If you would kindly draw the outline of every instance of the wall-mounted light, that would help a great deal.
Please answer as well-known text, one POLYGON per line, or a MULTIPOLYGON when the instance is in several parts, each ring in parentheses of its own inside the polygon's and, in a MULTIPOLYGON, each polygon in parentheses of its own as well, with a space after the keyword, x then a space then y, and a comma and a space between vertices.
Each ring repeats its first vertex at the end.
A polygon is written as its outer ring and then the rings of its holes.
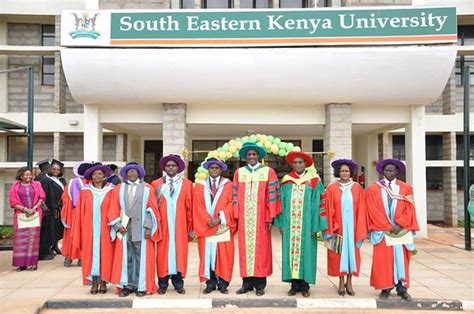
POLYGON ((77 126, 79 124, 78 120, 69 120, 69 125, 73 126, 77 126))

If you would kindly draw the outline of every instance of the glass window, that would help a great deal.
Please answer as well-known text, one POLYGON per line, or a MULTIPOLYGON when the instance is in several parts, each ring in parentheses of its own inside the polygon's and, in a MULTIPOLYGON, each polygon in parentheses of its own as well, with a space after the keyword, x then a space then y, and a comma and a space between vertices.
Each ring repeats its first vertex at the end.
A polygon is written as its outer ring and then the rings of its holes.
POLYGON ((443 188, 443 168, 441 167, 428 167, 427 166, 426 171, 427 189, 432 190, 442 190, 443 188))
POLYGON ((426 156, 426 160, 442 160, 443 158, 443 142, 442 135, 426 135, 425 139, 426 143, 425 150, 426 156))
POLYGON ((42 85, 54 85, 54 68, 55 58, 51 56, 43 56, 42 59, 42 85))
MULTIPOLYGON (((323 180, 324 176, 324 156, 322 155, 313 155, 313 159, 315 164, 315 166, 321 179, 323 180)), ((312 148, 313 152, 323 152, 324 150, 324 144, 322 139, 318 139, 320 140, 313 140, 312 148)))
POLYGON ((307 8, 308 6, 308 1, 306 0, 280 0, 280 8, 307 8))
MULTIPOLYGON (((456 159, 459 160, 463 160, 464 158, 463 153, 464 155, 464 138, 462 134, 460 135, 456 135, 456 159)), ((471 134, 470 139, 470 158, 473 159, 474 155, 474 134, 471 134)))
MULTIPOLYGON (((52 56, 42 56, 42 67, 41 71, 42 85, 54 85, 54 68, 55 58, 52 56)), ((42 46, 55 46, 55 25, 42 25, 42 46)))
POLYGON ((270 1, 272 0, 240 0, 240 8, 270 8, 271 6, 270 1))
POLYGON ((231 0, 203 0, 203 4, 202 7, 208 9, 215 9, 228 8, 232 8, 233 6, 233 1, 231 0))
POLYGON ((180 0, 180 7, 183 9, 194 9, 194 0, 180 0))
POLYGON ((317 7, 331 7, 332 5, 332 1, 330 0, 317 0, 317 7))
MULTIPOLYGON (((455 70, 456 82, 457 85, 462 85, 464 80, 464 66, 470 65, 474 67, 474 56, 458 56, 456 59, 456 66, 455 70)), ((461 46, 466 45, 474 45, 474 26, 470 25, 462 26, 458 26, 458 40, 457 44, 461 46)), ((471 85, 474 85, 474 72, 471 72, 470 80, 471 85)))
POLYGON ((163 155, 163 142, 160 140, 145 140, 144 143, 144 166, 146 173, 144 180, 149 183, 158 178, 162 176, 162 172, 159 166, 159 161, 163 155))
POLYGON ((401 160, 405 160, 405 136, 403 135, 393 135, 392 138, 392 152, 393 158, 401 160))
POLYGON ((27 160, 27 149, 28 137, 24 136, 25 137, 19 136, 8 136, 8 144, 7 151, 8 149, 7 157, 7 161, 10 162, 22 162, 27 160))

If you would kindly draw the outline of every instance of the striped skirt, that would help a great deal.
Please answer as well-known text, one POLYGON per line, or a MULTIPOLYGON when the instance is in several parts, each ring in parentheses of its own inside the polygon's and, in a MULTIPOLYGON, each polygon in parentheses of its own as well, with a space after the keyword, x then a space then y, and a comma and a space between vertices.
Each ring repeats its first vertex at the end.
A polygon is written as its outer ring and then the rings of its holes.
POLYGON ((12 265, 15 267, 22 267, 37 266, 38 262, 40 235, 40 227, 36 227, 32 228, 24 228, 22 229, 18 228, 14 231, 13 248, 13 261, 12 265))

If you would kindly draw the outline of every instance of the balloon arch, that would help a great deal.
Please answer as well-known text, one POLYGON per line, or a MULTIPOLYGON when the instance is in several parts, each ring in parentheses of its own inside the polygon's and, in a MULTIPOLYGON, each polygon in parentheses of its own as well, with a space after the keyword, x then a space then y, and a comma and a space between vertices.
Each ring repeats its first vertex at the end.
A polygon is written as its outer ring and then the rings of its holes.
MULTIPOLYGON (((232 139, 215 150, 209 152, 207 156, 195 173, 195 177, 196 181, 202 181, 206 179, 208 175, 208 171, 203 166, 207 159, 212 158, 216 158, 225 162, 226 161, 232 158, 239 158, 239 152, 243 144, 247 142, 255 143, 265 149, 266 153, 271 153, 279 156, 283 158, 291 151, 301 151, 301 147, 296 146, 292 143, 282 141, 280 138, 271 135, 257 134, 246 136, 232 139)), ((316 172, 316 168, 312 166, 308 168, 316 172)))

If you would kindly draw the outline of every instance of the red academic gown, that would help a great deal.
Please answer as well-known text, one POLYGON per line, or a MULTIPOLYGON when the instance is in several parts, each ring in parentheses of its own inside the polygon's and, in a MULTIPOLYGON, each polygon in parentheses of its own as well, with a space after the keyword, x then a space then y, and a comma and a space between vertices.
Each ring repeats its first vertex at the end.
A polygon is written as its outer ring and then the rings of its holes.
POLYGON ((274 170, 266 166, 261 166, 255 172, 254 184, 258 183, 257 196, 255 201, 256 211, 256 219, 251 226, 246 225, 246 220, 245 216, 246 208, 246 200, 245 193, 247 185, 250 185, 250 172, 247 167, 240 168, 234 173, 233 184, 234 216, 237 221, 239 248, 239 265, 241 277, 269 277, 272 273, 272 250, 271 231, 266 230, 266 222, 272 223, 274 218, 280 214, 282 210, 279 189, 279 180, 274 170), (247 245, 246 240, 246 234, 249 232, 255 232, 255 241, 247 245), (253 269, 247 270, 247 254, 249 254, 249 263, 253 264, 253 269))
MULTIPOLYGON (((61 212, 61 220, 70 228, 64 228, 62 247, 62 254, 63 256, 72 260, 76 259, 80 259, 81 253, 79 249, 73 247, 73 233, 72 229, 74 225, 75 218, 77 211, 77 209, 73 207, 72 197, 70 191, 71 180, 65 188, 61 198, 63 206, 61 212)), ((87 180, 83 179, 78 180, 82 180, 83 184, 87 183, 87 180)))
MULTIPOLYGON (((149 188, 149 194, 146 206, 151 209, 158 223, 158 228, 151 238, 146 240, 146 268, 145 272, 146 276, 145 283, 147 294, 152 294, 157 292, 156 278, 155 275, 155 261, 156 257, 155 248, 155 243, 160 239, 161 235, 160 231, 161 227, 160 217, 158 211, 155 191, 150 184, 145 183, 145 188, 149 188)), ((113 242, 114 248, 113 264, 111 272, 111 283, 119 285, 121 281, 122 272, 123 248, 123 242, 117 236, 113 242)), ((111 194, 111 202, 108 217, 108 224, 119 218, 121 214, 120 195, 120 190, 123 183, 116 186, 115 187, 111 194)))
MULTIPOLYGON (((73 247, 81 252, 83 283, 86 284, 90 283, 89 277, 91 273, 93 261, 93 240, 95 235, 93 233, 93 208, 94 196, 90 189, 85 186, 81 191, 76 209, 78 212, 74 221, 74 225, 72 229, 73 233, 73 247)), ((112 264, 113 248, 110 238, 110 228, 107 224, 107 215, 111 200, 111 191, 109 191, 104 198, 101 207, 100 242, 100 275, 102 280, 106 281, 110 281, 110 277, 112 264)), ((104 188, 111 187, 108 183, 104 188)))
MULTIPOLYGON (((337 234, 341 236, 343 235, 342 211, 342 192, 338 182, 330 184, 326 191, 326 203, 328 228, 324 233, 331 234, 337 234)), ((367 237, 368 229, 365 192, 360 184, 354 183, 351 189, 353 201, 353 207, 354 213, 353 217, 354 223, 354 244, 364 239, 367 237)), ((343 276, 348 274, 346 273, 340 273, 340 255, 328 249, 327 252, 327 257, 328 276, 343 276)), ((355 245, 356 268, 356 272, 353 272, 352 275, 358 276, 360 271, 360 264, 361 260, 360 255, 360 249, 355 245)))
POLYGON ((214 235, 218 231, 218 226, 210 228, 207 223, 213 218, 218 218, 221 211, 224 213, 227 225, 230 228, 231 240, 227 242, 219 242, 217 245, 217 250, 215 272, 217 276, 228 282, 231 282, 234 260, 234 243, 233 238, 236 228, 236 224, 233 216, 232 195, 232 182, 228 181, 218 189, 223 189, 217 201, 213 217, 210 216, 206 209, 205 194, 207 188, 202 184, 196 184, 193 197, 193 219, 194 233, 198 238, 198 246, 200 259, 199 272, 200 281, 204 282, 210 279, 204 276, 205 258, 204 256, 205 252, 206 237, 214 235))
MULTIPOLYGON (((384 238, 380 243, 373 246, 372 267, 370 285, 377 289, 384 289, 391 288, 395 285, 393 276, 394 270, 393 248, 386 246, 384 238)), ((376 183, 372 183, 367 191, 367 209, 369 221, 369 229, 375 231, 390 231, 392 227, 386 215, 383 199, 382 188, 376 183)), ((415 231, 419 230, 414 203, 403 200, 398 200, 394 219, 396 223, 404 229, 415 231)), ((411 252, 403 245, 405 272, 406 277, 403 281, 405 287, 409 288, 409 264, 411 252)), ((396 185, 400 185, 400 190, 399 195, 406 196, 413 196, 413 190, 411 186, 404 182, 396 179, 396 185)))
MULTIPOLYGON (((192 230, 192 207, 193 183, 189 180, 183 178, 180 193, 177 200, 175 232, 176 254, 176 264, 177 270, 183 278, 186 276, 188 255, 188 244, 192 239, 189 234, 192 230)), ((161 225, 162 239, 157 242, 157 255, 156 259, 157 265, 157 273, 159 278, 163 278, 169 275, 168 264, 169 238, 169 232, 167 210, 167 199, 162 195, 158 195, 159 202, 158 207, 161 220, 161 225)), ((162 187, 163 183, 163 178, 159 178, 151 183, 155 190, 162 187)))

